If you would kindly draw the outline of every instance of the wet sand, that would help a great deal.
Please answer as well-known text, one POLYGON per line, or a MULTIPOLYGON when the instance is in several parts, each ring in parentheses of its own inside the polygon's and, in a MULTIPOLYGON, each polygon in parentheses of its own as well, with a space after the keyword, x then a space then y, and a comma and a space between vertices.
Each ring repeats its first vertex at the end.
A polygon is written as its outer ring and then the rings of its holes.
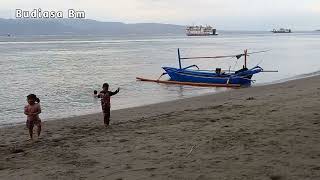
POLYGON ((200 179, 226 179, 289 180, 320 179, 320 76, 307 78, 278 84, 227 91, 223 93, 203 96, 146 106, 112 111, 111 128, 106 129, 103 125, 102 114, 95 114, 44 122, 42 137, 34 142, 27 141, 28 133, 24 126, 5 127, 0 129, 0 179, 200 179))

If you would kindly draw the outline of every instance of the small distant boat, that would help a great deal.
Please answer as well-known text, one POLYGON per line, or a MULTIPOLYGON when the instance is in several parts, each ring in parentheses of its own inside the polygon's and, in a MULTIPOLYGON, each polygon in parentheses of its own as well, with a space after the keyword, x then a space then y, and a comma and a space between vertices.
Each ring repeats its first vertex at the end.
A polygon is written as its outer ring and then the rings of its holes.
POLYGON ((291 33, 292 32, 291 29, 279 28, 281 29, 276 30, 278 29, 274 29, 270 32, 277 33, 291 33))
POLYGON ((199 25, 201 26, 187 26, 186 29, 186 35, 189 36, 204 36, 219 35, 216 33, 216 29, 215 29, 210 26, 203 26, 199 25))
POLYGON ((11 34, 7 33, 9 34, 0 34, 0 36, 7 37, 11 37, 11 34))
POLYGON ((252 54, 265 52, 267 51, 261 51, 248 53, 246 49, 242 54, 222 56, 204 57, 180 57, 180 51, 178 48, 178 54, 179 68, 169 67, 161 67, 166 71, 156 80, 149 79, 137 77, 137 80, 153 82, 171 84, 189 85, 196 86, 205 86, 228 87, 233 87, 250 86, 252 81, 252 75, 262 72, 278 72, 276 71, 267 71, 263 70, 260 66, 256 66, 249 69, 247 67, 247 55, 252 54), (181 64, 181 60, 194 59, 206 59, 227 58, 234 57, 238 59, 242 57, 244 55, 244 63, 243 68, 236 71, 226 70, 221 70, 221 68, 217 68, 214 70, 200 70, 197 65, 193 65, 182 68, 181 64), (159 79, 165 74, 169 75, 170 79, 165 81, 159 79), (194 67, 198 69, 190 69, 194 67))

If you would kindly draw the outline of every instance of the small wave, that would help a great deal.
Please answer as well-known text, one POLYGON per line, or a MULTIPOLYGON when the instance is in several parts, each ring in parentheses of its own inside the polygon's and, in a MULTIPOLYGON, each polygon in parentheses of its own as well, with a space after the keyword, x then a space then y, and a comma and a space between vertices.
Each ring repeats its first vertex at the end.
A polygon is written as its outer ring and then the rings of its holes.
POLYGON ((11 123, 2 123, 0 124, 0 128, 6 127, 10 127, 15 126, 22 125, 26 122, 13 122, 11 123))
POLYGON ((295 79, 305 78, 310 77, 316 76, 320 75, 320 70, 313 72, 299 75, 292 77, 295 79))
POLYGON ((320 74, 320 70, 316 71, 309 73, 302 74, 291 77, 278 80, 270 82, 265 83, 257 84, 257 86, 262 86, 272 84, 276 84, 286 82, 288 81, 301 79, 310 77, 319 76, 320 74))

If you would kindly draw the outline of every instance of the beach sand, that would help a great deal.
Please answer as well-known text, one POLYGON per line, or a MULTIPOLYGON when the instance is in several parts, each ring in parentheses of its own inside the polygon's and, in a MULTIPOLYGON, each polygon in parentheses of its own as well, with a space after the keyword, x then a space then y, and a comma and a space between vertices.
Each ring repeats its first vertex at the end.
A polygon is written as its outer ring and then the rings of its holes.
POLYGON ((232 90, 226 92, 140 107, 112 111, 111 119, 112 127, 107 129, 103 125, 102 114, 95 114, 50 121, 43 123, 43 133, 40 139, 34 142, 27 141, 28 133, 24 126, 5 127, 0 129, 0 179, 133 179, 223 179, 291 180, 320 179, 320 76, 307 78, 271 85, 232 90))

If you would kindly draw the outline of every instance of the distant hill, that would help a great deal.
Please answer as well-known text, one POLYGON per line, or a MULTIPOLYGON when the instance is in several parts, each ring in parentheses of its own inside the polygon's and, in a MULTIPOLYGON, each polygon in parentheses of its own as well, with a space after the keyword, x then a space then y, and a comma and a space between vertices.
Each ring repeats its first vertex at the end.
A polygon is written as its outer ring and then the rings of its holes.
POLYGON ((185 26, 174 25, 170 24, 148 23, 127 24, 119 22, 103 22, 87 19, 0 19, 0 35, 4 35, 8 34, 15 35, 125 35, 129 34, 144 35, 176 34, 184 34, 185 30, 185 26))

